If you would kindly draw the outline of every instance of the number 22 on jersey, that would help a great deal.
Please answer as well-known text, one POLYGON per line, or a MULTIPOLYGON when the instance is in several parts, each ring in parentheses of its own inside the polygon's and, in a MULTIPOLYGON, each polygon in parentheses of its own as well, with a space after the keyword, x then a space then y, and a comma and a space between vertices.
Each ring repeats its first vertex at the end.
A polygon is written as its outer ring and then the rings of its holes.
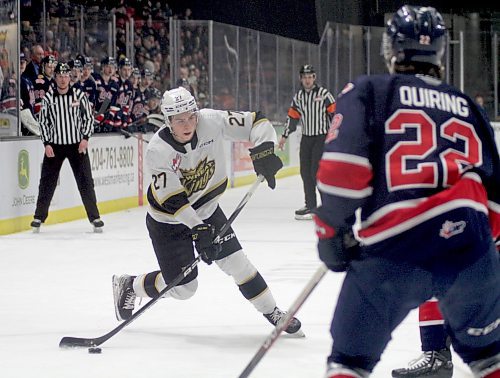
POLYGON ((416 134, 415 140, 406 140, 397 142, 386 154, 385 161, 387 186, 389 191, 416 188, 434 188, 440 185, 438 174, 438 166, 441 165, 443 174, 441 184, 444 188, 453 185, 460 177, 463 172, 473 166, 480 166, 482 162, 482 144, 473 126, 466 122, 453 117, 438 126, 423 110, 402 109, 395 112, 385 123, 385 134, 405 134, 415 130, 416 134), (446 140, 451 142, 451 147, 445 149, 439 153, 439 160, 435 159, 428 161, 438 148, 446 140), (409 168, 409 161, 416 162, 415 168, 409 168))

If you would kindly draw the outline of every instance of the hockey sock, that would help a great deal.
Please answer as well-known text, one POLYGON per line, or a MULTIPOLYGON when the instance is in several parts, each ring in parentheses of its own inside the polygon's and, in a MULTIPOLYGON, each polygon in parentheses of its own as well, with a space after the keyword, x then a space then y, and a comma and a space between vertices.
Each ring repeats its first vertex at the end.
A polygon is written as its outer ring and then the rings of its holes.
POLYGON ((447 348, 447 333, 444 324, 444 320, 438 306, 438 302, 436 299, 432 299, 419 306, 419 319, 420 335, 422 346, 422 351, 438 351, 447 348))
MULTIPOLYGON (((137 297, 147 297, 154 298, 167 286, 160 271, 155 271, 146 274, 138 275, 135 279, 133 285, 134 293, 135 291, 137 297)), ((177 286, 172 289, 164 296, 182 300, 188 299, 194 295, 198 286, 198 281, 195 279, 185 284, 177 286)))
POLYGON ((276 306, 274 298, 265 281, 257 270, 248 259, 241 249, 240 250, 216 262, 220 269, 233 278, 243 296, 252 303, 252 304, 260 313, 267 314, 272 312, 276 306))

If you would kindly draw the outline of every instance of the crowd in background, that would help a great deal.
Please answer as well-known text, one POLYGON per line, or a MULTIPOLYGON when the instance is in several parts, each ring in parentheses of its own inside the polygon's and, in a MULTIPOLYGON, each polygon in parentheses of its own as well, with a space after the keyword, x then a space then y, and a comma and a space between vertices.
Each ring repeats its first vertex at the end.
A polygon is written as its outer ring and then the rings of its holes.
MULTIPOLYGON (((152 113, 158 112, 159 99, 164 90, 182 85, 191 92, 199 102, 200 107, 205 107, 208 87, 207 34, 206 27, 187 22, 181 29, 179 48, 180 66, 175 78, 171 78, 169 19, 193 20, 190 8, 181 9, 174 13, 166 2, 158 1, 130 0, 103 1, 99 0, 66 0, 62 1, 48 0, 43 10, 40 2, 21 2, 21 54, 28 63, 22 77, 30 80, 34 87, 34 97, 38 103, 44 91, 37 90, 37 81, 52 80, 52 72, 57 62, 68 62, 72 68, 72 83, 81 87, 88 95, 97 114, 106 97, 111 101, 104 115, 105 119, 96 125, 96 132, 114 131, 118 127, 125 127, 152 113), (127 56, 126 36, 127 26, 133 19, 133 56, 127 56), (116 29, 114 45, 116 49, 113 54, 109 54, 108 22, 114 21, 116 29), (83 18, 85 29, 83 37, 79 35, 83 18)), ((4 77, 0 111, 9 111, 17 92, 15 76, 13 73, 4 77)), ((33 112, 36 117, 37 108, 33 103, 33 112)), ((24 103, 33 101, 25 98, 24 103)))

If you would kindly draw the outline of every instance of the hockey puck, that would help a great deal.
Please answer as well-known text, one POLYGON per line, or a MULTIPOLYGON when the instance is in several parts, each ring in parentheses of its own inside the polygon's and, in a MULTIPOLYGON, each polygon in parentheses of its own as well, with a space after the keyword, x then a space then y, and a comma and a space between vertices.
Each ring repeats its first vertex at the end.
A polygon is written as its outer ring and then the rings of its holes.
POLYGON ((100 354, 102 351, 102 349, 98 347, 92 347, 88 348, 88 353, 93 354, 100 354))

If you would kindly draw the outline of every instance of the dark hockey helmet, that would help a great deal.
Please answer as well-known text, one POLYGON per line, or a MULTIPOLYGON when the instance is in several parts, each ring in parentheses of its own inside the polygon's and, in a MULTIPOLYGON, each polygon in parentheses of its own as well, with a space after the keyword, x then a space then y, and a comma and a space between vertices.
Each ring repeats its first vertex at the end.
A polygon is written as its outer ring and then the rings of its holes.
POLYGON ((70 66, 66 63, 62 62, 58 62, 54 70, 55 74, 70 74, 71 70, 70 66))
POLYGON ((111 57, 105 57, 105 58, 101 60, 101 66, 107 65, 111 65, 115 66, 117 65, 116 60, 115 58, 111 57))
POLYGON ((142 76, 143 77, 147 77, 151 78, 153 77, 153 73, 147 68, 146 68, 141 72, 142 76))
POLYGON ((82 69, 85 63, 85 58, 82 54, 78 54, 75 59, 75 61, 79 61, 81 63, 82 69))
POLYGON ((146 93, 146 99, 148 100, 153 99, 157 99, 161 100, 162 98, 162 94, 160 90, 156 88, 149 88, 146 93))
POLYGON ((46 55, 41 61, 42 66, 45 66, 47 64, 57 64, 57 63, 56 59, 54 55, 46 55))
POLYGON ((126 57, 123 57, 119 60, 118 67, 120 67, 120 68, 125 66, 132 67, 132 63, 131 60, 126 57))
POLYGON ((84 60, 84 67, 93 68, 93 62, 92 58, 88 57, 85 57, 84 60))
POLYGON ((388 22, 386 31, 383 37, 383 51, 384 57, 389 67, 393 64, 410 64, 415 62, 431 64, 440 68, 446 45, 446 28, 441 14, 433 7, 425 7, 405 5, 398 10, 388 22))
POLYGON ((308 74, 314 74, 316 73, 314 67, 312 65, 308 64, 301 66, 299 73, 301 74, 299 75, 308 74))
POLYGON ((75 59, 68 62, 68 64, 72 70, 73 69, 75 68, 80 70, 84 67, 79 59, 75 59))

